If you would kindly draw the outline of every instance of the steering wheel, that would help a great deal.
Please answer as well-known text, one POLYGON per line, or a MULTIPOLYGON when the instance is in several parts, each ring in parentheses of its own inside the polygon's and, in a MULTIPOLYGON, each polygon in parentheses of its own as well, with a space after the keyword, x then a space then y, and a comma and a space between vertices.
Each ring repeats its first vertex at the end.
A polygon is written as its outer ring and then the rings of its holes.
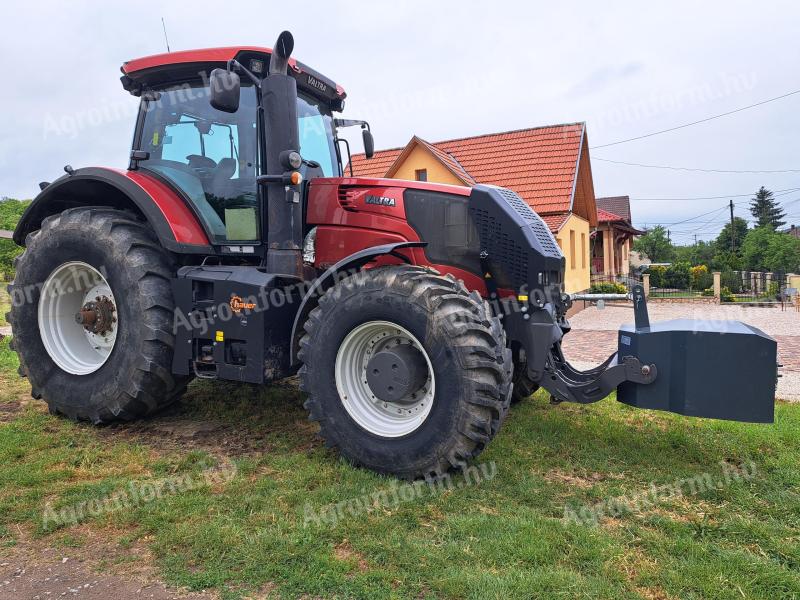
POLYGON ((144 166, 150 165, 153 166, 161 166, 173 169, 179 171, 197 178, 199 174, 197 170, 192 168, 188 165, 179 161, 176 161, 164 159, 149 159, 144 166))

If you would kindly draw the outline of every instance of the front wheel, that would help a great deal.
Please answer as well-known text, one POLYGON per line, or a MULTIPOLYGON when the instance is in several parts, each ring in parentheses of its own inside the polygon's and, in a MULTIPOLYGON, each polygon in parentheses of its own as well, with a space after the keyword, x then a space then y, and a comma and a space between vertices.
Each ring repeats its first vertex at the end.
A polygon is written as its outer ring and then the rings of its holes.
POLYGON ((326 292, 309 316, 301 343, 301 388, 309 395, 306 404, 311 419, 319 422, 321 436, 352 462, 379 472, 410 478, 438 476, 452 468, 463 468, 469 459, 478 455, 498 430, 508 410, 511 391, 512 363, 502 326, 478 293, 469 293, 462 283, 418 267, 395 266, 365 270, 345 279, 326 292))
POLYGON ((75 419, 100 423, 137 418, 155 412, 180 397, 189 378, 172 376, 174 304, 171 291, 172 261, 148 227, 128 213, 101 207, 74 208, 45 219, 40 230, 28 235, 25 252, 16 261, 16 277, 9 287, 12 305, 8 318, 13 330, 12 344, 20 359, 20 373, 29 378, 33 397, 45 399, 51 412, 75 419))

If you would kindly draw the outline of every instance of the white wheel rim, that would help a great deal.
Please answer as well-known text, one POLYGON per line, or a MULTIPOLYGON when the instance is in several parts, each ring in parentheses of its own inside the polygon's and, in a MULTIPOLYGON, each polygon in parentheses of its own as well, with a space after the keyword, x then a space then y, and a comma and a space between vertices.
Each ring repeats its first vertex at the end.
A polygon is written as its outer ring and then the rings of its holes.
POLYGON ((43 285, 38 306, 38 321, 41 340, 48 354, 57 366, 70 374, 85 375, 97 371, 108 359, 114 347, 118 330, 117 313, 113 312, 114 320, 103 334, 92 332, 76 321, 76 315, 87 303, 99 298, 106 299, 116 306, 115 298, 109 284, 98 270, 84 262, 75 261, 62 264, 52 272, 43 285))
POLYGON ((335 368, 336 387, 342 404, 351 418, 363 428, 373 434, 391 438, 404 436, 418 429, 430 414, 435 396, 435 378, 433 368, 427 353, 417 338, 403 327, 387 321, 370 321, 356 327, 344 338, 337 353, 335 368), (367 365, 373 354, 398 344, 412 344, 424 357, 428 370, 426 382, 418 393, 401 403, 386 402, 376 397, 367 383, 367 365))

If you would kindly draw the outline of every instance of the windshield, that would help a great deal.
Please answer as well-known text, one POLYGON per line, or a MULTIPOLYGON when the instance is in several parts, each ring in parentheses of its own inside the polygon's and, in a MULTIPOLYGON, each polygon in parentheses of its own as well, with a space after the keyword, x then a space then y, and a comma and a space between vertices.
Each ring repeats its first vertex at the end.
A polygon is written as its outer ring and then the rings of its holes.
POLYGON ((260 173, 256 119, 257 97, 253 85, 242 85, 239 111, 233 114, 219 111, 210 106, 208 88, 199 82, 161 90, 158 100, 147 101, 139 149, 149 152, 149 159, 139 161, 139 166, 154 172, 168 180, 188 197, 205 223, 213 243, 257 241, 259 237, 256 175, 260 173))
POLYGON ((304 159, 319 163, 325 176, 329 177, 340 175, 339 165, 334 144, 331 112, 324 104, 308 95, 299 92, 297 106, 300 153, 304 159))

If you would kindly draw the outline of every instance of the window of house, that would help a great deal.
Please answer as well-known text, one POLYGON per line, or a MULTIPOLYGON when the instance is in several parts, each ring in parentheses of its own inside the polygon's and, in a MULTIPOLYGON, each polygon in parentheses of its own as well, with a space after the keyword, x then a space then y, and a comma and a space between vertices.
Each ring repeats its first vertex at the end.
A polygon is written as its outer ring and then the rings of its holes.
POLYGON ((415 180, 424 182, 428 180, 427 175, 427 169, 418 169, 416 170, 415 171, 415 180))
POLYGON ((576 266, 576 236, 574 230, 570 230, 570 268, 575 270, 576 266))
POLYGON ((585 269, 586 267, 586 258, 587 254, 586 249, 586 238, 585 233, 581 232, 581 260, 582 268, 585 269))

